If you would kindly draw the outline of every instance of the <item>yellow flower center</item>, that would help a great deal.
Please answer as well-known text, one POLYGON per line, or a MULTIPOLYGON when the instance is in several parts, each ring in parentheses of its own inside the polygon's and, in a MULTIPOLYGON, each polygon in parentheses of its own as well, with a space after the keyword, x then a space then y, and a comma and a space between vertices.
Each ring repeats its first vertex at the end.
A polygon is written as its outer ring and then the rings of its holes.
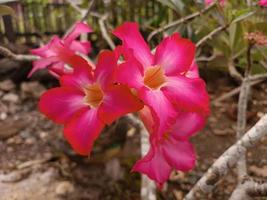
POLYGON ((103 92, 99 84, 95 83, 97 84, 90 85, 84 88, 85 95, 84 99, 85 103, 89 105, 89 106, 94 108, 99 106, 102 102, 103 98, 103 92))
POLYGON ((158 89, 164 82, 165 84, 165 77, 164 72, 160 65, 156 65, 158 66, 149 67, 145 72, 144 77, 144 84, 150 88, 153 89, 158 89))

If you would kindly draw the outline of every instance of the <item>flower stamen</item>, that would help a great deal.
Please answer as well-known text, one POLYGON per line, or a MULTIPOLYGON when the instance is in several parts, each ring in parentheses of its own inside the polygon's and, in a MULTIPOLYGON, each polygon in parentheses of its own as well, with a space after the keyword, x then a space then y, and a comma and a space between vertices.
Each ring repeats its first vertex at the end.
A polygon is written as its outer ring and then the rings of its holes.
POLYGON ((91 107, 93 107, 93 108, 97 107, 102 103, 103 97, 103 92, 99 84, 95 83, 97 84, 90 85, 84 88, 84 90, 85 94, 86 94, 84 98, 84 102, 91 107))
POLYGON ((150 88, 153 89, 158 89, 164 82, 165 84, 165 77, 164 72, 161 66, 159 65, 151 67, 150 67, 145 71, 144 78, 144 84, 150 88))

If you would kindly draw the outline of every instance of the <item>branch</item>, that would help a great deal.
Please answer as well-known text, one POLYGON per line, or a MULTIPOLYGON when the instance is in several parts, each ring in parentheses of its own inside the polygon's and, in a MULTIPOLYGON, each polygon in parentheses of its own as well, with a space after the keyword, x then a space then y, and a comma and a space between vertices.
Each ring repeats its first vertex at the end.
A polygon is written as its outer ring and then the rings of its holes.
MULTIPOLYGON (((224 94, 212 101, 213 104, 217 104, 233 96, 238 94, 240 92, 241 88, 241 86, 240 86, 236 88, 235 88, 232 90, 224 94)), ((249 79, 251 80, 250 82, 250 86, 253 86, 265 80, 263 79, 266 78, 267 78, 267 75, 265 75, 265 77, 260 78, 259 76, 255 81, 253 78, 254 76, 251 76, 253 77, 249 79)), ((254 75, 256 76, 258 75, 254 75)))
POLYGON ((162 27, 157 29, 150 33, 147 39, 149 41, 157 34, 162 32, 174 26, 176 26, 183 23, 187 23, 186 22, 191 20, 205 13, 215 6, 216 4, 216 2, 215 2, 211 4, 210 5, 203 9, 198 12, 191 14, 182 18, 172 22, 162 27))
MULTIPOLYGON (((241 138, 245 132, 246 126, 246 122, 247 116, 246 116, 248 100, 249 93, 250 89, 249 78, 247 77, 245 77, 243 81, 241 86, 241 90, 239 96, 238 104, 237 123, 237 132, 236 137, 238 141, 241 138)), ((246 151, 244 151, 240 156, 240 158, 237 163, 238 178, 239 182, 242 180, 245 175, 247 175, 246 158, 246 151)))
POLYGON ((85 13, 81 15, 83 16, 81 20, 81 21, 85 21, 88 17, 93 6, 95 2, 95 0, 91 0, 88 5, 88 7, 85 13))
POLYGON ((39 58, 38 56, 28 55, 19 54, 15 54, 8 49, 2 46, 0 46, 0 54, 10 59, 17 61, 33 61, 38 59, 39 58))
POLYGON ((114 50, 116 46, 113 41, 109 35, 105 25, 105 22, 103 22, 107 19, 108 15, 106 14, 102 16, 98 21, 100 27, 101 33, 103 37, 106 41, 112 50, 114 50))
POLYGON ((219 26, 219 27, 215 29, 207 35, 205 36, 197 42, 196 47, 199 47, 200 46, 208 40, 213 38, 212 37, 219 33, 220 32, 226 29, 230 24, 224 24, 226 25, 219 26))
POLYGON ((229 200, 241 200, 245 199, 246 200, 250 200, 255 199, 252 197, 262 197, 267 196, 267 183, 258 183, 252 180, 246 180, 238 186, 232 194, 229 200))
POLYGON ((215 185, 223 176, 227 174, 230 169, 236 164, 241 154, 245 152, 249 148, 253 147, 256 143, 260 141, 261 138, 267 135, 267 114, 265 114, 242 138, 224 152, 214 163, 208 170, 195 185, 186 196, 184 200, 191 200, 196 199, 197 193, 202 192, 206 194, 210 192, 214 189, 215 185))
POLYGON ((242 75, 238 72, 235 66, 234 62, 232 58, 230 58, 228 62, 228 67, 229 73, 231 76, 232 77, 238 81, 241 82, 243 79, 242 75))
MULTIPOLYGON (((142 157, 145 156, 148 151, 150 147, 149 140, 149 135, 147 131, 142 122, 138 118, 131 114, 126 115, 132 124, 134 126, 138 128, 139 128, 141 136, 141 153, 142 157)), ((144 175, 142 175, 141 192, 141 200, 156 200, 156 188, 155 183, 146 176, 144 175)))

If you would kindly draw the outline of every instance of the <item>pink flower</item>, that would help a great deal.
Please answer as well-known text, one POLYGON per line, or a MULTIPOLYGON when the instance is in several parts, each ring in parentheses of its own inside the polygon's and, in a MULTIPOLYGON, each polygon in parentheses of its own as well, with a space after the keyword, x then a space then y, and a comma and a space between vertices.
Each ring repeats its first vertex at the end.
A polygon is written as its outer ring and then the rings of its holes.
POLYGON ((267 0, 259 0, 258 4, 261 6, 267 6, 267 0))
POLYGON ((85 66, 82 62, 77 63, 72 74, 63 75, 60 79, 61 86, 56 88, 51 89, 42 95, 39 104, 40 111, 57 123, 64 125, 64 135, 75 151, 83 155, 89 154, 92 148, 93 143, 99 135, 105 124, 111 124, 114 120, 127 113, 138 111, 144 106, 131 92, 126 86, 118 85, 113 84, 113 75, 114 70, 117 66, 118 57, 112 51, 102 51, 98 58, 96 68, 93 72, 89 65, 85 66))
POLYGON ((114 35, 121 39, 123 44, 115 51, 122 52, 125 60, 118 68, 116 75, 116 80, 120 83, 125 84, 136 90, 138 96, 151 110, 155 123, 153 129, 158 129, 159 133, 163 134, 165 130, 173 124, 176 120, 177 115, 182 111, 187 112, 193 112, 200 113, 205 116, 209 114, 209 98, 206 91, 204 81, 198 77, 198 73, 196 65, 194 64, 195 46, 192 42, 179 36, 178 34, 174 34, 166 38, 158 45, 154 54, 152 54, 143 38, 138 30, 138 24, 129 22, 123 24, 114 31, 114 35))
MULTIPOLYGON (((205 5, 207 6, 214 2, 214 0, 205 0, 205 5)), ((225 2, 225 0, 219 0, 221 6, 224 6, 225 2)))
POLYGON ((188 142, 188 138, 204 127, 205 123, 205 118, 200 115, 196 113, 187 113, 181 112, 178 116, 174 125, 163 133, 161 138, 157 137, 158 133, 153 132, 152 123, 153 125, 153 118, 150 111, 148 107, 144 107, 141 112, 141 117, 144 123, 150 134, 150 140, 151 146, 149 151, 146 156, 145 156, 134 164, 133 171, 134 171, 146 174, 149 178, 157 182, 159 189, 168 179, 172 170, 188 171, 194 167, 196 158, 193 146, 188 142))
POLYGON ((88 54, 91 50, 91 45, 89 41, 84 41, 84 42, 76 40, 77 37, 83 33, 87 33, 92 32, 92 29, 86 24, 82 22, 76 22, 71 32, 61 39, 56 36, 52 37, 51 41, 47 44, 42 47, 36 49, 32 49, 31 52, 32 54, 40 56, 41 58, 33 62, 33 68, 29 74, 30 77, 35 71, 48 67, 50 73, 57 78, 63 74, 72 72, 72 68, 67 68, 62 60, 60 53, 65 53, 64 51, 68 51, 69 54, 74 54, 77 52, 84 54, 88 54), (60 45, 63 46, 64 50, 63 52, 58 50, 60 45))

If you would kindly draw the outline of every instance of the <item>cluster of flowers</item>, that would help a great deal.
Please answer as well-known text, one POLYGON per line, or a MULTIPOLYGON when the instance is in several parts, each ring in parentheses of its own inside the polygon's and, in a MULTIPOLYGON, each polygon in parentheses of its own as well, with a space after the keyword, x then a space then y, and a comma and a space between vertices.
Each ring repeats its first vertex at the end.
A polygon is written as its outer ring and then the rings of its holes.
POLYGON ((71 32, 61 39, 56 36, 46 45, 40 48, 32 50, 32 53, 41 57, 35 63, 30 75, 40 69, 47 68, 51 74, 59 80, 61 86, 47 90, 40 98, 39 110, 56 123, 64 125, 64 136, 76 152, 83 155, 90 154, 94 142, 105 125, 109 125, 115 120, 128 113, 139 111, 139 115, 148 131, 151 145, 148 154, 134 164, 133 171, 141 172, 157 182, 159 188, 168 179, 173 169, 184 171, 194 168, 196 157, 193 147, 189 141, 190 137, 203 128, 209 112, 209 100, 204 81, 199 77, 198 68, 194 61, 195 53, 195 45, 187 39, 183 38, 177 33, 165 38, 156 48, 155 52, 151 51, 139 31, 138 24, 130 22, 125 23, 114 30, 113 34, 121 40, 122 44, 116 47, 115 51, 103 50, 99 53, 96 65, 89 61, 84 55, 89 53, 91 49, 90 43, 76 40, 81 33, 88 33, 92 31, 90 27, 84 23, 78 21, 71 32))
MULTIPOLYGON (((263 6, 267 6, 267 0, 259 0, 258 3, 258 5, 263 6)), ((205 0, 205 5, 207 6, 214 2, 216 0, 205 0)), ((223 5, 224 7, 224 5, 226 1, 227 0, 218 0, 222 7, 223 5)))

